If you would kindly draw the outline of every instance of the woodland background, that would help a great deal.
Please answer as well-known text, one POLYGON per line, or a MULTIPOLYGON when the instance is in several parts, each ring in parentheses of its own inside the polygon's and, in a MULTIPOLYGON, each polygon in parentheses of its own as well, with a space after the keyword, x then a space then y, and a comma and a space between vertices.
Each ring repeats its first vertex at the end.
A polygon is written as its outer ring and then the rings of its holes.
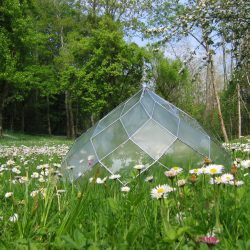
POLYGON ((80 1, 52 0, 1 0, 0 5, 0 138, 5 130, 18 131, 34 134, 65 135, 70 138, 78 136, 115 107, 140 89, 142 83, 146 82, 153 87, 158 94, 179 107, 199 121, 206 129, 223 141, 250 134, 250 31, 250 1, 238 0, 193 0, 184 1, 170 0, 166 1, 160 0, 153 1, 147 0, 84 0, 80 1), (148 43, 144 46, 139 46, 134 42, 139 37, 148 43))

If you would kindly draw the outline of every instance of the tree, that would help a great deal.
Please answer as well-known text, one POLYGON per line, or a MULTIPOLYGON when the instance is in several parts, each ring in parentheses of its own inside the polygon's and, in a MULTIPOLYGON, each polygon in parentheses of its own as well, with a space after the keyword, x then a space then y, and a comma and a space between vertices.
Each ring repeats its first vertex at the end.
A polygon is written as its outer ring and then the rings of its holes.
POLYGON ((0 137, 2 137, 3 131, 3 112, 6 105, 13 100, 21 100, 23 99, 22 95, 27 93, 27 90, 31 87, 28 85, 29 73, 24 69, 32 56, 32 46, 34 43, 34 31, 32 26, 31 19, 28 14, 31 7, 28 1, 7 0, 3 0, 1 4, 0 15, 1 15, 0 24, 0 54, 1 52, 0 70, 0 137))

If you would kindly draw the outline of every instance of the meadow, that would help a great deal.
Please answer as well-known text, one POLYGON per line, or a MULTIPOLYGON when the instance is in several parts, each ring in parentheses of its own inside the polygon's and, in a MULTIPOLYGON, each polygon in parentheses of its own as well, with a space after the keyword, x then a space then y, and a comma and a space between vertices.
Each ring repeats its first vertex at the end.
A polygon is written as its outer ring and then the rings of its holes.
POLYGON ((60 163, 73 141, 60 137, 49 137, 29 136, 16 134, 6 137, 0 143, 0 249, 87 249, 91 250, 104 249, 199 249, 250 249, 250 188, 249 171, 250 167, 249 156, 249 140, 247 149, 240 143, 236 143, 231 147, 233 156, 236 160, 232 166, 221 166, 204 159, 204 163, 199 166, 171 166, 168 171, 159 170, 152 172, 148 171, 142 172, 143 166, 135 166, 134 171, 141 174, 124 188, 120 185, 116 175, 101 178, 97 165, 95 173, 90 179, 86 177, 74 183, 67 183, 62 181, 63 177, 60 171, 60 163))

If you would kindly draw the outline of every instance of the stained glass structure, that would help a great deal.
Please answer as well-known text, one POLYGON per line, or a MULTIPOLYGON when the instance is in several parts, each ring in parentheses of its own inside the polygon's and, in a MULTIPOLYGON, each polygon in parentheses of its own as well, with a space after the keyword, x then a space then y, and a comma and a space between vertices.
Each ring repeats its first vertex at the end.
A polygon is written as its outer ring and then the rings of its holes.
POLYGON ((144 171, 154 168, 167 168, 178 165, 183 168, 193 168, 202 163, 204 157, 208 157, 218 164, 229 164, 231 161, 230 155, 216 142, 211 137, 200 125, 197 121, 175 106, 162 98, 147 88, 144 88, 105 116, 94 126, 80 136, 76 141, 66 156, 62 163, 62 169, 64 176, 71 181, 75 180, 82 176, 89 176, 101 173, 106 176, 119 173, 122 177, 118 179, 123 185, 135 177, 135 171, 134 166, 140 164, 145 166, 144 171))

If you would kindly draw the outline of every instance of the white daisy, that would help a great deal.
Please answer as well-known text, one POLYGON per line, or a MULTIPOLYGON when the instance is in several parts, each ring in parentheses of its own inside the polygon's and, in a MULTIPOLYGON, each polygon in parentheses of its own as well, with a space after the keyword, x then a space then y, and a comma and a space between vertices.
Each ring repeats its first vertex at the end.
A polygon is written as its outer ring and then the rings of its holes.
POLYGON ((170 170, 172 169, 169 170, 164 172, 164 173, 168 178, 172 179, 179 174, 174 170, 170 170))
POLYGON ((5 194, 5 198, 9 198, 9 197, 13 196, 13 192, 8 192, 5 194))
POLYGON ((98 177, 96 180, 96 183, 99 184, 104 184, 107 178, 108 177, 105 177, 102 179, 98 177))
POLYGON ((186 180, 185 179, 181 179, 177 181, 178 188, 179 187, 184 187, 186 184, 186 180))
POLYGON ((159 185, 152 189, 151 192, 151 197, 155 199, 159 199, 164 198, 166 197, 168 193, 174 191, 175 189, 166 184, 162 185, 159 185))
POLYGON ((14 167, 13 169, 12 167, 12 172, 18 174, 22 173, 21 172, 18 168, 14 167))
POLYGON ((218 177, 211 178, 209 182, 211 184, 218 184, 218 185, 223 183, 223 181, 221 177, 222 176, 216 176, 218 177))
POLYGON ((12 215, 9 219, 9 221, 14 223, 18 221, 18 216, 19 218, 18 214, 14 213, 13 216, 12 215))
POLYGON ((39 178, 39 173, 37 172, 33 172, 31 176, 31 178, 39 178))
POLYGON ((242 167, 247 169, 250 168, 250 160, 243 160, 242 162, 241 160, 241 165, 242 167))
POLYGON ((145 182, 152 182, 154 178, 153 176, 149 176, 145 178, 145 182))
POLYGON ((120 178, 122 176, 118 174, 115 175, 114 173, 113 175, 109 176, 109 179, 112 180, 116 180, 120 178))
POLYGON ((146 167, 143 165, 135 165, 134 168, 135 169, 139 171, 140 171, 146 167))
POLYGON ((239 187, 237 186, 242 186, 244 183, 244 181, 239 180, 241 181, 229 181, 229 184, 232 185, 239 187))
POLYGON ((121 191, 124 192, 129 192, 130 191, 130 187, 126 186, 122 186, 124 187, 121 187, 121 191))
POLYGON ((182 172, 183 170, 183 169, 177 166, 173 167, 169 170, 171 171, 171 170, 176 172, 178 174, 182 172))
POLYGON ((205 172, 206 170, 206 174, 214 175, 217 174, 221 174, 224 168, 224 167, 225 166, 212 164, 207 166, 205 172))
POLYGON ((221 176, 222 182, 222 183, 227 184, 234 179, 234 176, 232 174, 226 173, 221 176))

